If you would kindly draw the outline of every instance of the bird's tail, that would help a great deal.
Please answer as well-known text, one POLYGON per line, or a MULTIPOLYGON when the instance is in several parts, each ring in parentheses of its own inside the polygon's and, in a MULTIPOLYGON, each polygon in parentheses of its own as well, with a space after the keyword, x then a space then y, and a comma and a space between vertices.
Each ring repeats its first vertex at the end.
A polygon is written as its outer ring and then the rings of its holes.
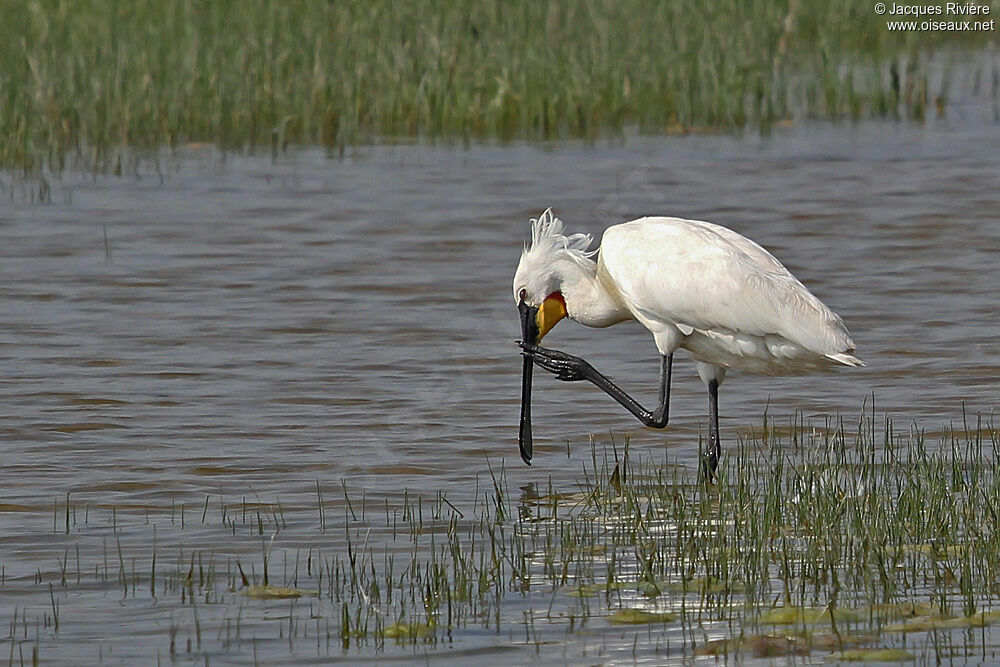
POLYGON ((833 361, 846 366, 857 367, 863 367, 867 365, 860 359, 852 355, 845 353, 838 353, 836 354, 826 354, 824 356, 833 361))

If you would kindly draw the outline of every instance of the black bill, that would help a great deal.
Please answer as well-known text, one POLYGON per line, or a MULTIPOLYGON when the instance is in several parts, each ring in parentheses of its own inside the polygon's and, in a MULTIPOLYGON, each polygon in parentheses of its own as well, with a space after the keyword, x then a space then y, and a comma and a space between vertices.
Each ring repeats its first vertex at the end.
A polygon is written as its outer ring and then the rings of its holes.
MULTIPOLYGON (((530 404, 533 360, 528 352, 522 352, 523 360, 521 402, 521 408, 518 441, 521 458, 526 464, 530 465, 533 450, 531 426, 531 413, 530 404)), ((520 315, 523 341, 529 345, 536 345, 538 340, 538 329, 536 320, 537 308, 528 306, 522 297, 518 305, 520 315)))

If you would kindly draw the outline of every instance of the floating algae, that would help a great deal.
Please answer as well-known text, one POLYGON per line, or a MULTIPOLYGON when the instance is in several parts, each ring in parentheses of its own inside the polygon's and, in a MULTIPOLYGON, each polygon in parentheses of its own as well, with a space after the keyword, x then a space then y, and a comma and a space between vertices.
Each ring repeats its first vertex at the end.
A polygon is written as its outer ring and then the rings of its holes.
POLYGON ((292 588, 269 585, 258 585, 249 587, 243 591, 243 594, 254 599, 291 599, 313 594, 313 592, 292 588))
POLYGON ((736 638, 713 640, 702 645, 695 651, 696 655, 704 655, 719 656, 742 652, 749 653, 758 658, 777 657, 795 655, 808 655, 815 651, 831 651, 849 646, 874 643, 874 638, 868 635, 850 636, 838 636, 827 634, 806 634, 801 636, 773 635, 759 635, 747 636, 742 639, 736 638))
POLYGON ((399 640, 414 640, 425 639, 431 636, 435 630, 435 625, 431 622, 420 622, 406 623, 400 622, 389 626, 384 629, 384 637, 399 640))
POLYGON ((608 621, 613 624, 618 625, 629 625, 662 623, 667 623, 677 619, 679 615, 667 612, 651 612, 639 609, 630 608, 626 609, 621 609, 608 616, 608 621))
POLYGON ((838 623, 843 622, 859 622, 863 620, 863 615, 857 611, 843 608, 783 606, 774 608, 766 612, 757 619, 760 623, 772 625, 814 625, 832 620, 838 623))
POLYGON ((583 584, 573 587, 568 587, 565 589, 568 594, 579 597, 591 597, 603 594, 609 593, 610 591, 626 589, 631 585, 626 582, 612 581, 613 582, 583 584))
POLYGON ((1000 619, 1000 612, 995 611, 977 613, 970 616, 945 618, 938 615, 931 615, 912 618, 899 623, 888 625, 883 628, 883 632, 904 633, 925 632, 943 629, 962 629, 984 627, 991 625, 1000 619))
POLYGON ((902 662, 911 661, 915 659, 914 655, 902 649, 884 648, 871 648, 853 649, 834 654, 830 658, 830 662, 862 662, 866 663, 875 662, 902 662))

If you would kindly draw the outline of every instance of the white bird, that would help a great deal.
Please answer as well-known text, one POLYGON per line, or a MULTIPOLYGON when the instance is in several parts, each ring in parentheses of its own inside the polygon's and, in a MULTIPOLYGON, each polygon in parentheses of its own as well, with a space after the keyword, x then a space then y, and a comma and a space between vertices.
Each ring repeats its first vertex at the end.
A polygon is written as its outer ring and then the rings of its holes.
POLYGON ((599 250, 590 250, 592 236, 583 234, 564 235, 562 222, 548 210, 531 222, 531 242, 522 253, 512 286, 521 317, 524 359, 519 447, 524 462, 531 464, 530 390, 532 362, 565 381, 588 380, 606 392, 649 427, 664 428, 669 420, 669 394, 673 355, 680 347, 688 351, 709 391, 709 439, 704 471, 713 477, 720 453, 718 425, 718 388, 729 369, 776 375, 843 366, 864 366, 853 354, 856 346, 841 318, 818 299, 764 248, 730 229, 707 222, 668 217, 647 217, 609 227, 605 232, 599 250), (651 332, 661 358, 659 406, 649 411, 582 359, 536 345, 560 319, 567 317, 589 327, 605 327, 627 320, 637 320, 651 332))

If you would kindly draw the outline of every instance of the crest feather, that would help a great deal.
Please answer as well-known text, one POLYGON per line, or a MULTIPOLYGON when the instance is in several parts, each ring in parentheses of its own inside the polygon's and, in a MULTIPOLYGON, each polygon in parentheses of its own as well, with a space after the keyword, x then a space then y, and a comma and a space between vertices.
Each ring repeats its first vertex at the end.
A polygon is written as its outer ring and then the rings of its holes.
POLYGON ((553 215, 551 208, 547 208, 538 219, 531 219, 531 245, 524 248, 524 255, 543 257, 562 252, 567 254, 573 261, 585 266, 590 266, 594 264, 592 258, 598 251, 589 249, 593 239, 590 234, 578 233, 568 236, 564 235, 564 226, 562 221, 553 215))

